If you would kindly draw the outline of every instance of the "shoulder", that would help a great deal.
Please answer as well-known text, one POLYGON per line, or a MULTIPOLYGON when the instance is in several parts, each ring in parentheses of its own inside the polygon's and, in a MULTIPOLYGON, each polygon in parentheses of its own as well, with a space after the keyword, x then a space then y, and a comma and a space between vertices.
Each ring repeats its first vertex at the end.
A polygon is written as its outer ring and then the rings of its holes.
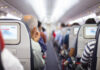
POLYGON ((40 44, 39 43, 34 41, 34 40, 31 39, 32 47, 33 50, 41 50, 40 44))
POLYGON ((86 48, 91 51, 93 51, 94 47, 95 49, 96 40, 95 40, 88 42, 86 48))
POLYGON ((96 44, 96 40, 95 40, 88 42, 88 44, 86 45, 90 46, 94 46, 96 44))
POLYGON ((1 56, 2 56, 2 59, 5 70, 15 70, 20 69, 18 70, 23 70, 23 67, 20 62, 11 52, 6 49, 4 49, 1 56))

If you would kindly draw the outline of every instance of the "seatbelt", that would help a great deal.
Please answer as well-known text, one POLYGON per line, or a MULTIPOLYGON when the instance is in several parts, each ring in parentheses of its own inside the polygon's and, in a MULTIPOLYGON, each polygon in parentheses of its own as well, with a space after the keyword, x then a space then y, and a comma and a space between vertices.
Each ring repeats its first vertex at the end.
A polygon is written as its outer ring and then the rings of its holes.
POLYGON ((98 42, 100 30, 100 24, 99 26, 96 33, 96 42, 95 47, 93 51, 95 51, 93 53, 91 65, 91 70, 96 70, 97 58, 97 54, 98 42))
POLYGON ((1 51, 0 54, 0 70, 4 70, 4 68, 2 62, 1 55, 1 51))
POLYGON ((77 46, 78 42, 78 36, 81 26, 80 26, 78 31, 76 40, 75 47, 75 58, 77 55, 77 48, 78 44, 77 46))
POLYGON ((31 55, 30 59, 31 65, 30 63, 31 70, 34 70, 34 55, 32 51, 33 51, 32 48, 31 39, 31 35, 28 25, 24 22, 22 21, 25 25, 29 34, 30 42, 30 53, 31 55))

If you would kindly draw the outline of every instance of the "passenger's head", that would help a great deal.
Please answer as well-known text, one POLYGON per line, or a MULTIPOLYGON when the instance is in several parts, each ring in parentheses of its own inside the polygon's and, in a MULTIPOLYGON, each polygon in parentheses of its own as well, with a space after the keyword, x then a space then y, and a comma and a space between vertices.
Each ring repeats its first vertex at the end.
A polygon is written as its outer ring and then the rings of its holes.
POLYGON ((66 27, 70 27, 71 25, 72 24, 67 24, 66 27))
POLYGON ((33 28, 36 27, 37 27, 37 19, 34 17, 30 15, 25 15, 24 17, 23 15, 22 21, 27 24, 30 30, 31 34, 32 37, 33 28))
POLYGON ((27 24, 29 28, 31 33, 31 37, 34 41, 38 41, 40 39, 40 35, 37 29, 37 25, 38 23, 36 18, 30 15, 27 15, 23 17, 22 21, 26 23, 27 24))
POLYGON ((42 31, 45 32, 47 30, 43 27, 42 26, 42 31))
POLYGON ((79 26, 80 24, 76 22, 71 25, 72 26, 77 26, 75 25, 79 26))
POLYGON ((63 23, 61 23, 58 29, 60 30, 64 28, 65 26, 65 24, 63 23))
POLYGON ((38 22, 38 27, 39 31, 42 31, 42 24, 39 20, 38 22))
POLYGON ((65 25, 64 23, 60 23, 62 24, 60 25, 62 28, 66 26, 65 25))
POLYGON ((85 24, 96 24, 96 22, 94 18, 90 18, 86 20, 85 24))
POLYGON ((28 26, 30 30, 31 32, 35 26, 36 28, 37 26, 37 19, 34 17, 30 15, 25 15, 24 17, 23 15, 22 21, 25 22, 28 26))
POLYGON ((97 24, 98 27, 100 24, 100 20, 97 24))
POLYGON ((0 30, 0 51, 3 51, 4 47, 4 41, 0 30))

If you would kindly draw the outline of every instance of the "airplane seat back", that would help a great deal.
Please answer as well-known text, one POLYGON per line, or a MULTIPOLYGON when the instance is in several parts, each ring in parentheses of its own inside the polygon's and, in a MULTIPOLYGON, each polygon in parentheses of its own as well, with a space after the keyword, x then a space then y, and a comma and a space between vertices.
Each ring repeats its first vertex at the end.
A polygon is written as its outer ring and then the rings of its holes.
POLYGON ((79 31, 78 37, 77 48, 77 57, 81 57, 84 50, 85 46, 89 41, 94 40, 95 40, 95 36, 97 27, 96 24, 85 24, 82 26, 81 27, 79 31))
POLYGON ((63 28, 62 33, 63 37, 64 36, 66 35, 67 29, 65 28, 63 28))
POLYGON ((5 43, 5 47, 13 53, 21 62, 24 67, 24 70, 31 70, 31 52, 29 51, 31 51, 30 47, 31 47, 30 43, 31 45, 30 41, 31 42, 30 38, 29 33, 25 25, 25 24, 20 21, 16 20, 0 20, 0 26, 3 36, 5 43))
POLYGON ((99 48, 100 44, 100 25, 99 25, 98 29, 97 33, 98 31, 97 37, 96 41, 97 39, 96 43, 97 41, 97 49, 95 50, 97 54, 96 53, 97 60, 96 64, 97 62, 96 66, 96 70, 100 70, 100 46, 99 48))
POLYGON ((71 27, 66 27, 64 34, 66 35, 67 32, 67 34, 70 33, 70 31, 71 27))
POLYGON ((79 25, 75 25, 71 27, 69 37, 69 48, 74 48, 75 46, 77 35, 78 31, 80 27, 79 25))

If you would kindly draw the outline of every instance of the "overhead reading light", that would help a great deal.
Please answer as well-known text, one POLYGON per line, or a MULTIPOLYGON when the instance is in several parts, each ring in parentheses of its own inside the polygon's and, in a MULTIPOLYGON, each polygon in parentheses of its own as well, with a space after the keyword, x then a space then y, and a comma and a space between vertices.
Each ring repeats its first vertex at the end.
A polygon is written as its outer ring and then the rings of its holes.
POLYGON ((46 0, 29 0, 29 2, 32 6, 35 12, 41 21, 42 21, 47 17, 46 8, 46 0))
POLYGON ((56 4, 55 5, 54 9, 51 16, 51 21, 54 22, 58 21, 64 14, 64 13, 74 6, 76 4, 80 1, 78 0, 57 0, 56 4))

